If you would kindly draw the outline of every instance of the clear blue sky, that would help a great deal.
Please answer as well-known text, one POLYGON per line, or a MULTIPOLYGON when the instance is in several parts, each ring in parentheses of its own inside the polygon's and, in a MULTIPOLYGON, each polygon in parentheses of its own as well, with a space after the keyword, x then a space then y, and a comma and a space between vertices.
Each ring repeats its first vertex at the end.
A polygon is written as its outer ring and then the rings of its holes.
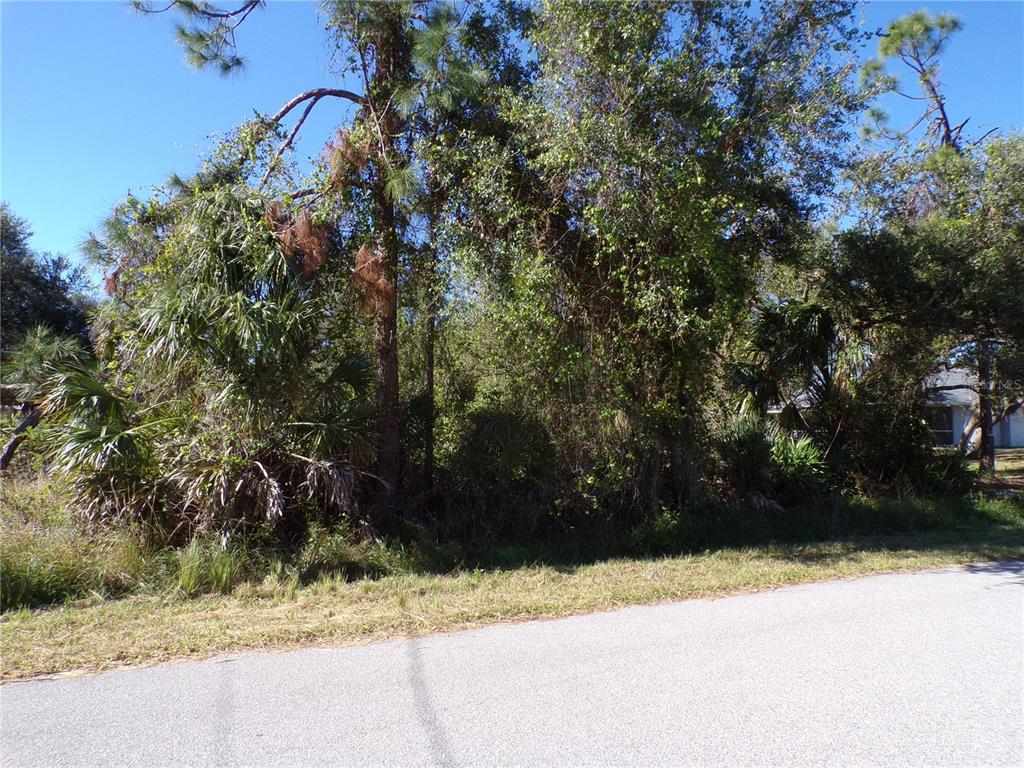
MULTIPOLYGON (((171 17, 142 17, 132 12, 127 2, 0 2, 0 77, 0 196, 32 225, 37 250, 74 254, 84 235, 130 190, 142 193, 174 172, 187 176, 210 145, 209 136, 229 130, 257 110, 267 114, 303 89, 338 83, 317 3, 272 1, 248 20, 239 33, 240 49, 250 62, 246 72, 228 78, 188 69, 172 36, 171 17)), ((866 29, 884 26, 893 18, 920 7, 957 13, 966 24, 951 46, 942 68, 953 120, 971 116, 974 131, 999 126, 1020 128, 1024 122, 1024 0, 918 3, 873 1, 860 12, 866 29)), ((338 100, 318 106, 302 131, 308 137, 299 150, 306 155, 317 154, 350 108, 338 100)), ((914 105, 889 104, 895 126, 915 109, 914 105)))

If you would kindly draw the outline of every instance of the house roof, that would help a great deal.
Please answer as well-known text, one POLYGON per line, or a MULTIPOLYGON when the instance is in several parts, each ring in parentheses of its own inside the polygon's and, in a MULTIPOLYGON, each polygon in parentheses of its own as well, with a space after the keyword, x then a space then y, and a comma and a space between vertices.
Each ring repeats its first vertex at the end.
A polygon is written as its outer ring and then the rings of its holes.
POLYGON ((977 377, 969 371, 959 368, 953 368, 940 371, 926 378, 922 384, 925 391, 925 404, 932 406, 953 406, 971 409, 976 406, 978 396, 974 389, 977 385, 977 377), (936 392, 934 388, 942 388, 936 392))
MULTIPOLYGON (((924 392, 924 405, 934 407, 957 407, 973 411, 977 406, 978 396, 976 392, 977 378, 971 371, 960 368, 942 369, 922 380, 922 388, 924 392)), ((801 411, 811 406, 811 400, 806 392, 800 391, 790 401, 801 411)), ((767 410, 769 414, 779 414, 783 406, 777 403, 769 406, 767 410)))

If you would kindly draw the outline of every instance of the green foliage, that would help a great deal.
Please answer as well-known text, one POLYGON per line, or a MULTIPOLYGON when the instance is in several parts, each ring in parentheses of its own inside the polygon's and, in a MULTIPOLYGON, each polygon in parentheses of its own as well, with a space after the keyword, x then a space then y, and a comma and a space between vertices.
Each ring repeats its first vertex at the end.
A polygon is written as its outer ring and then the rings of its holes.
POLYGON ((346 526, 331 528, 315 523, 310 528, 301 546, 292 559, 296 572, 304 582, 308 582, 318 578, 332 576, 347 579, 365 577, 375 578, 402 572, 408 568, 403 560, 402 553, 398 548, 390 548, 376 541, 362 539, 346 526))
POLYGON ((89 355, 78 338, 59 335, 46 326, 37 326, 28 330, 24 337, 11 349, 9 358, 4 367, 4 383, 16 385, 21 399, 34 402, 42 399, 45 394, 47 380, 60 370, 82 366, 88 362, 89 355))
POLYGON ((766 499, 785 503, 805 501, 827 489, 825 464, 822 450, 807 436, 792 436, 772 422, 766 422, 755 416, 749 415, 739 417, 729 425, 720 439, 718 448, 730 486, 759 505, 763 505, 766 499))
POLYGON ((543 423, 531 415, 498 403, 486 403, 468 413, 464 429, 447 461, 449 488, 445 514, 440 524, 445 535, 476 542, 513 539, 534 533, 550 496, 550 484, 556 482, 557 461, 552 440, 543 423))
MULTIPOLYGON (((453 553, 545 535, 617 544, 630 536, 706 540, 744 514, 720 505, 741 500, 764 525, 799 525, 801 501, 851 487, 870 493, 965 489, 963 467, 932 451, 918 384, 941 357, 963 359, 990 343, 1000 371, 1011 371, 1022 344, 1021 242, 1023 156, 1019 135, 971 148, 944 114, 938 60, 958 22, 920 12, 893 23, 857 89, 853 82, 858 31, 852 0, 744 3, 581 3, 556 0, 542 5, 332 2, 323 9, 340 68, 363 81, 355 115, 308 178, 300 178, 287 148, 324 92, 241 126, 192 179, 174 179, 150 200, 126 199, 87 247, 108 271, 110 297, 93 320, 94 360, 53 337, 34 331, 14 357, 20 383, 43 403, 44 426, 31 435, 89 519, 135 527, 181 546, 166 569, 183 595, 225 590, 264 577, 286 593, 301 579, 398 572, 406 562, 390 535, 414 536, 453 553), (897 86, 886 62, 898 60, 915 71, 929 106, 919 147, 901 133, 890 151, 851 164, 847 132, 868 98, 897 86), (837 170, 846 169, 855 227, 817 226, 834 195, 837 170)), ((179 38, 193 64, 229 71, 241 65, 234 32, 260 1, 221 11, 209 3, 178 0, 179 38)), ((14 251, 25 252, 24 224, 9 217, 14 251)))
POLYGON ((895 56, 908 57, 912 54, 928 61, 933 60, 940 55, 950 36, 962 28, 962 22, 956 17, 947 13, 933 15, 924 10, 919 10, 892 21, 879 43, 879 54, 884 60, 895 56))
POLYGON ((247 575, 248 566, 246 550, 242 547, 222 547, 218 541, 193 539, 188 545, 176 552, 177 579, 176 584, 177 590, 186 597, 209 593, 229 594, 247 575))
POLYGON ((866 111, 869 122, 864 128, 867 138, 885 138, 903 145, 911 144, 915 130, 921 125, 928 144, 958 144, 963 124, 953 128, 945 111, 944 100, 939 92, 940 58, 951 36, 964 26, 957 17, 947 13, 933 14, 921 9, 893 20, 879 39, 878 58, 868 60, 860 70, 861 85, 866 92, 875 95, 895 91, 901 93, 899 77, 887 72, 885 66, 891 59, 897 59, 914 74, 922 90, 922 99, 928 105, 923 116, 904 132, 894 132, 888 126, 888 115, 876 106, 866 111))
POLYGON ((784 495, 791 497, 804 494, 811 495, 824 489, 825 465, 821 449, 807 436, 794 438, 790 436, 775 436, 772 441, 771 457, 777 477, 777 482, 784 495))
POLYGON ((215 68, 224 76, 243 67, 245 62, 237 53, 235 32, 252 11, 264 4, 264 0, 245 0, 235 9, 224 11, 206 0, 177 0, 157 10, 151 0, 132 0, 133 7, 141 13, 161 13, 173 7, 183 14, 185 21, 175 26, 177 40, 184 52, 187 63, 196 69, 215 68))
POLYGON ((239 524, 275 526, 319 508, 335 514, 349 513, 353 505, 354 463, 368 455, 369 414, 364 397, 370 376, 365 358, 345 350, 346 314, 333 312, 335 326, 323 323, 325 295, 297 261, 310 255, 286 244, 270 225, 271 202, 248 189, 222 186, 168 202, 174 209, 146 262, 133 267, 131 300, 119 304, 111 319, 113 343, 107 363, 66 365, 46 379, 43 409, 48 414, 43 437, 55 470, 70 480, 88 516, 103 520, 140 520, 156 534, 201 529, 231 531, 239 524), (340 342, 328 347, 326 334, 340 342))
POLYGON ((4 275, 0 285, 0 325, 2 329, 2 348, 6 351, 36 327, 41 326, 57 334, 85 337, 88 327, 87 314, 94 303, 88 296, 88 282, 85 271, 81 266, 74 266, 66 256, 37 253, 29 244, 31 233, 28 223, 16 215, 6 203, 0 203, 0 271, 4 275))

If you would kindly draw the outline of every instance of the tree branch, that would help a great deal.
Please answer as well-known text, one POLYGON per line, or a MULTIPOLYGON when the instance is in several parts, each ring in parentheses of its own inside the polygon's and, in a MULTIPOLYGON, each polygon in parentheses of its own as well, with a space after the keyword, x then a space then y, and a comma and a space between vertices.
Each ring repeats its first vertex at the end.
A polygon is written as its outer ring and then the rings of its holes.
MULTIPOLYGON (((212 19, 228 19, 241 15, 243 19, 254 9, 262 5, 264 0, 248 0, 233 11, 219 11, 211 6, 191 8, 184 7, 185 14, 199 16, 212 19)), ((133 3, 138 11, 149 14, 160 14, 168 11, 175 7, 185 5, 179 0, 173 0, 166 6, 159 9, 152 9, 144 0, 133 3)))
POLYGON ((7 469, 18 447, 27 436, 27 430, 37 425, 43 416, 40 409, 33 404, 26 404, 22 411, 23 420, 14 431, 11 438, 0 455, 0 471, 7 469))
POLYGON ((276 124, 301 103, 310 99, 318 100, 323 97, 328 96, 347 99, 361 106, 365 101, 363 97, 345 89, 329 88, 317 88, 300 93, 285 104, 270 118, 271 122, 276 124))
POLYGON ((278 148, 268 166, 259 188, 262 189, 267 184, 274 169, 280 159, 284 153, 293 142, 303 124, 314 107, 323 96, 322 95, 311 98, 306 107, 288 135, 286 139, 278 148))
POLYGON ((299 131, 314 107, 322 98, 329 97, 344 98, 361 105, 365 102, 363 97, 345 89, 327 88, 317 88, 301 93, 289 101, 270 118, 270 122, 276 125, 294 109, 304 102, 309 101, 301 115, 284 141, 278 148, 270 162, 259 188, 262 189, 267 183, 277 163, 285 152, 293 143, 299 131))

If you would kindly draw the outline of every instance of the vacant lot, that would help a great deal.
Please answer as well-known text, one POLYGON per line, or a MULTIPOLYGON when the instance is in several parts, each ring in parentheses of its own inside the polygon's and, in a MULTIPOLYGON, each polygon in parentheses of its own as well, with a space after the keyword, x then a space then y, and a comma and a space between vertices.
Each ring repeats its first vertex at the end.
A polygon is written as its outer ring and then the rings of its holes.
POLYGON ((189 560, 189 551, 146 553, 121 534, 100 534, 88 539, 71 527, 59 493, 49 486, 27 483, 5 489, 3 519, 4 569, 17 565, 26 583, 56 590, 66 582, 89 585, 82 597, 48 607, 7 611, 0 619, 1 677, 8 680, 71 671, 89 671, 260 647, 357 643, 383 638, 446 631, 489 623, 564 616, 637 604, 768 589, 786 584, 926 568, 991 559, 1024 559, 1024 508, 1019 497, 1024 451, 1001 452, 1001 469, 990 500, 982 497, 893 500, 787 512, 775 522, 745 516, 705 521, 713 529, 729 528, 732 540, 695 550, 704 523, 698 518, 660 542, 656 536, 644 546, 664 556, 602 556, 542 547, 495 550, 471 567, 432 566, 393 550, 341 552, 343 559, 361 563, 363 576, 345 569, 304 577, 291 566, 248 571, 230 560, 189 560), (816 534, 802 535, 816 519, 816 534), (378 572, 366 575, 374 562, 378 572))

